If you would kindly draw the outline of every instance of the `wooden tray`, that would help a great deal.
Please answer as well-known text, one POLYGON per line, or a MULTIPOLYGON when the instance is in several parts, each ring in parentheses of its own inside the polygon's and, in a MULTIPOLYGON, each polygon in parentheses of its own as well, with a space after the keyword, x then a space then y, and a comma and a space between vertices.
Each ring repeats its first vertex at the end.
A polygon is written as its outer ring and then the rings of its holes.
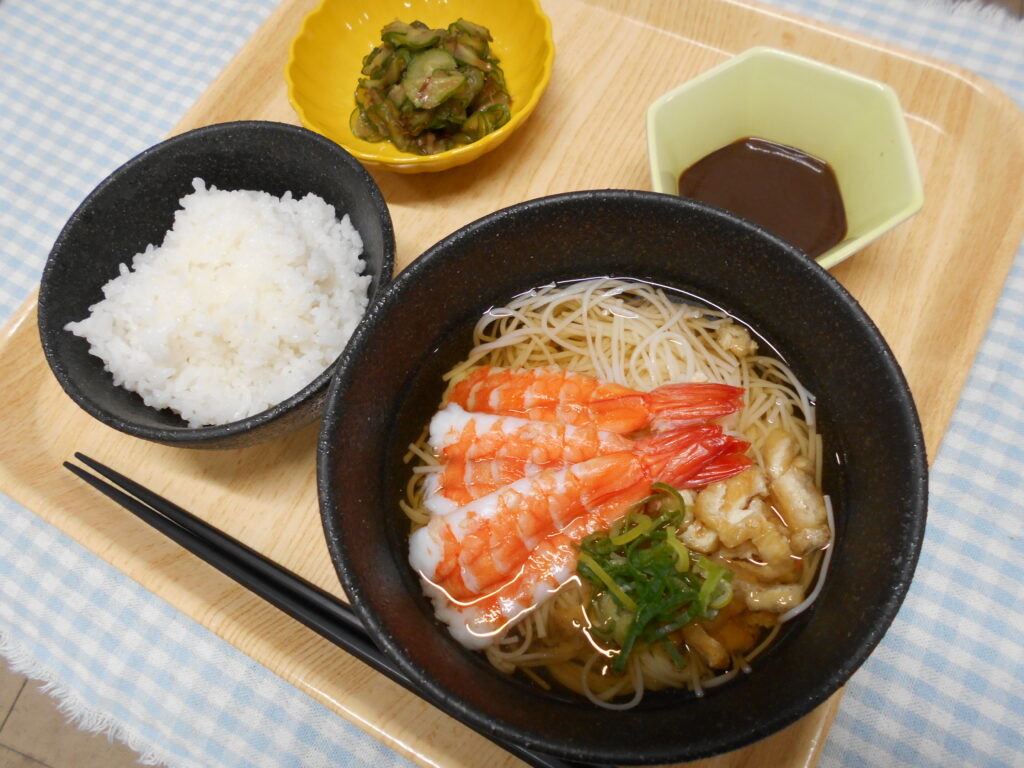
MULTIPOLYGON (((682 0, 647 4, 621 0, 543 0, 553 23, 557 52, 551 85, 528 123, 498 150, 467 166, 438 174, 411 176, 374 172, 395 221, 400 269, 441 237, 485 213, 531 197, 584 188, 649 188, 644 132, 644 109, 658 94, 755 44, 784 48, 891 83, 905 109, 924 180, 926 203, 921 213, 834 271, 877 322, 905 369, 921 413, 930 456, 936 451, 1024 230, 1024 212, 1016 193, 1024 173, 1024 120, 1010 101, 989 83, 961 69, 771 9, 728 0, 682 0)), ((0 488, 138 582, 333 710, 421 765, 514 767, 520 761, 366 667, 173 545, 71 477, 59 465, 78 449, 121 469, 325 589, 342 596, 322 538, 314 485, 315 426, 263 447, 224 452, 175 450, 130 439, 93 421, 64 395, 45 364, 37 338, 34 299, 29 299, 2 334, 0 488)), ((283 75, 288 43, 316 0, 285 0, 176 127, 176 131, 238 118, 297 122, 286 98, 283 75)), ((804 766, 814 764, 837 706, 839 694, 782 733, 737 752, 701 762, 701 766, 804 766)))

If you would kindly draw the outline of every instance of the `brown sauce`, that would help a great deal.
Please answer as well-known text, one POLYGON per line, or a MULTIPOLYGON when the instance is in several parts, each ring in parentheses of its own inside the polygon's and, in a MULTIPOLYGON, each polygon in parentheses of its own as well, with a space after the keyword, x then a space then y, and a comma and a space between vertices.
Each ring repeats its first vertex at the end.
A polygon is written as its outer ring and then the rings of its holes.
POLYGON ((708 155, 683 172, 679 180, 679 195, 723 208, 757 223, 815 258, 845 238, 847 227, 844 207, 834 172, 825 161, 791 147, 757 138, 745 138, 728 145, 708 155))

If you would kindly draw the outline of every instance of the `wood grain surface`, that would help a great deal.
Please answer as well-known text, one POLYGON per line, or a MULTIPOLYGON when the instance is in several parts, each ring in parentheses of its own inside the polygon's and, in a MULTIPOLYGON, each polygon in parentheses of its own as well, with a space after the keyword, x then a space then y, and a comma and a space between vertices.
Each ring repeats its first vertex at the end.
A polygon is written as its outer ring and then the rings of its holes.
MULTIPOLYGON (((896 89, 906 114, 925 185, 925 206, 918 215, 833 271, 880 327, 908 376, 921 415, 930 457, 939 445, 1022 235, 1024 212, 1016 192, 1024 172, 1024 119, 996 87, 956 67, 767 8, 728 0, 682 0, 652 4, 607 0, 543 0, 553 24, 557 53, 550 87, 529 122, 500 148, 469 165, 441 173, 410 176, 374 171, 396 226, 399 270, 443 236, 474 219, 511 203, 551 193, 588 188, 649 188, 644 131, 644 109, 657 95, 755 44, 784 48, 887 82, 896 89)), ((0 450, 0 488, 147 588, 350 721, 422 765, 460 767, 522 765, 481 737, 393 684, 162 538, 64 472, 59 465, 77 450, 91 454, 174 500, 321 587, 342 596, 320 529, 314 482, 315 426, 261 447, 223 452, 187 451, 143 443, 106 428, 75 407, 50 375, 38 344, 33 296, 3 331, 0 424, 6 437, 0 450)), ((315 0, 285 0, 180 122, 174 132, 233 119, 297 120, 286 98, 283 73, 289 42, 315 0)), ((753 746, 692 765, 725 767, 814 765, 839 701, 839 693, 797 724, 753 746)))

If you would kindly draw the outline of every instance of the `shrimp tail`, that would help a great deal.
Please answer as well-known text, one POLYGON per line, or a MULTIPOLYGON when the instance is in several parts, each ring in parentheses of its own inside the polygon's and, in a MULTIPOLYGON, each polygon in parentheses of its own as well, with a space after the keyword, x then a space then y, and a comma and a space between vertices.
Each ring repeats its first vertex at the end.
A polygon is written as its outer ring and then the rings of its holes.
POLYGON ((700 423, 731 414, 739 410, 743 404, 744 389, 724 384, 708 382, 691 382, 663 386, 653 390, 647 394, 648 407, 650 411, 652 429, 660 430, 700 423))
POLYGON ((748 443, 735 437, 724 434, 720 426, 712 424, 702 424, 676 428, 662 432, 655 432, 637 443, 651 480, 664 482, 680 487, 697 474, 709 463, 725 453, 741 453, 749 447, 748 443))
POLYGON ((682 488, 697 488, 727 479, 741 472, 753 464, 752 460, 742 453, 728 453, 721 455, 710 461, 682 484, 682 488))

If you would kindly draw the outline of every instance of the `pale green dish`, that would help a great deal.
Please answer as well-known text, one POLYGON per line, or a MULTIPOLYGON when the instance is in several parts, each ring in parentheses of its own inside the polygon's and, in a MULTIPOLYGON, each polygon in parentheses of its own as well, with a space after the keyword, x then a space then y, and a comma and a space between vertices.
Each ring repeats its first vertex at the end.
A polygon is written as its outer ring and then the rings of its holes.
POLYGON ((845 239, 816 259, 822 267, 831 268, 920 210, 924 199, 921 180, 906 124, 895 92, 889 86, 804 57, 761 46, 746 51, 661 96, 647 111, 647 139, 653 190, 676 195, 680 173, 711 152, 745 137, 756 137, 792 146, 827 161, 835 172, 846 211, 848 229, 845 239))

